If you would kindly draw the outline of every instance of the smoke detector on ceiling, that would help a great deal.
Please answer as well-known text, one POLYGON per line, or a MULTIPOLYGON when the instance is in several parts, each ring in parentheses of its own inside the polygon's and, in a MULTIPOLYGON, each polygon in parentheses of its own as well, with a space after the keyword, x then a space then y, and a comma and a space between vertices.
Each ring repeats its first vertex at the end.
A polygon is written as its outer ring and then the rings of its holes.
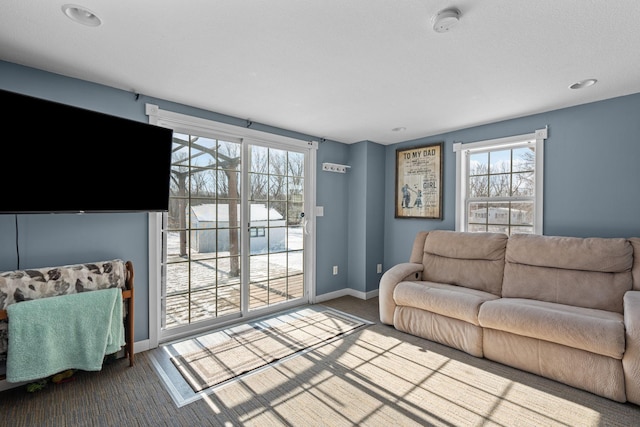
POLYGON ((433 20, 434 21, 433 28, 435 32, 442 33, 447 32, 456 25, 459 21, 460 15, 460 11, 455 8, 450 8, 439 11, 433 20))

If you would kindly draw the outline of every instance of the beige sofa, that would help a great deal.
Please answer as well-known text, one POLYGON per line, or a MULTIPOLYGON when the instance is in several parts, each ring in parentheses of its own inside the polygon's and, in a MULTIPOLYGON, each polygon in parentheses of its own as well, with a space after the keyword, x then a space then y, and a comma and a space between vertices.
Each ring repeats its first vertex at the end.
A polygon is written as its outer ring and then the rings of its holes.
POLYGON ((528 235, 507 235, 499 233, 470 233, 438 230, 417 233, 409 261, 392 267, 381 277, 379 295, 380 320, 399 330, 450 346, 478 357, 483 357, 555 380, 619 402, 640 403, 640 238, 586 238, 528 235))

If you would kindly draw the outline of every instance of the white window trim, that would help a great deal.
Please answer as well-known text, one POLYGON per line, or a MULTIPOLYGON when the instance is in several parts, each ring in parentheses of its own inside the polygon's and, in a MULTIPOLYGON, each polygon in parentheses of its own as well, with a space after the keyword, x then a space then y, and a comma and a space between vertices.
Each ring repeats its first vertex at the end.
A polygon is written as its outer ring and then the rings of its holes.
MULTIPOLYGON (((196 132, 203 136, 215 138, 227 138, 235 140, 249 140, 271 145, 275 144, 279 146, 290 147, 299 149, 303 147, 309 149, 310 156, 305 175, 308 184, 309 206, 305 208, 307 223, 305 227, 311 238, 312 243, 304 251, 308 253, 307 262, 304 267, 310 278, 309 292, 308 299, 311 304, 316 302, 315 262, 316 222, 316 165, 318 142, 298 139, 279 135, 239 126, 224 123, 161 109, 156 105, 148 103, 145 106, 145 113, 149 118, 149 123, 155 125, 172 129, 177 132, 184 133, 191 133, 196 132)), ((160 338, 158 333, 161 314, 159 309, 161 302, 160 288, 162 275, 162 266, 160 258, 162 253, 162 213, 148 213, 149 223, 149 287, 148 291, 149 299, 149 349, 158 347, 160 338)))
POLYGON ((533 230, 535 234, 543 235, 543 205, 544 171, 543 167, 544 161, 544 142, 548 136, 548 126, 532 133, 501 138, 467 143, 453 143, 453 150, 456 154, 456 187, 455 220, 455 230, 460 231, 466 231, 465 205, 467 188, 466 181, 468 164, 465 160, 465 154, 489 149, 494 150, 503 147, 507 147, 511 148, 527 141, 531 141, 535 140, 536 161, 535 168, 535 191, 536 209, 533 230))

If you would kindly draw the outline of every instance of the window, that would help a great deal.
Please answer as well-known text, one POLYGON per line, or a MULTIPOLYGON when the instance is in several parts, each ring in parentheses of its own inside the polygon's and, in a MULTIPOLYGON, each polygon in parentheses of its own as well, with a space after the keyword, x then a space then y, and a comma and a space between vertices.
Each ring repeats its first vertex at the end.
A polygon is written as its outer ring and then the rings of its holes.
POLYGON ((250 231, 250 237, 265 237, 266 235, 265 231, 265 227, 251 227, 249 231, 250 231))
POLYGON ((463 144, 455 143, 457 171, 456 184, 456 230, 475 232, 503 232, 509 235, 519 233, 542 234, 543 228, 542 208, 543 170, 543 145, 548 133, 546 128, 534 133, 505 138, 463 144))

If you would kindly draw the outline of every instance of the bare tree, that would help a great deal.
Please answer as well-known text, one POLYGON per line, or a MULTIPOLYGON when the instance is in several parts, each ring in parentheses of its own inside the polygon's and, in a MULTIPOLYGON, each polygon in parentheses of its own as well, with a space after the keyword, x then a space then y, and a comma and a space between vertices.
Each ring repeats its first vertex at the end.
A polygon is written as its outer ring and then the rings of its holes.
MULTIPOLYGON (((239 217, 240 187, 239 178, 240 170, 241 146, 235 142, 215 141, 215 145, 211 147, 199 142, 199 136, 189 136, 188 139, 174 137, 175 152, 172 164, 172 192, 176 201, 171 215, 178 220, 176 226, 180 231, 180 256, 186 256, 188 252, 186 231, 187 227, 187 197, 205 199, 210 197, 229 200, 229 242, 231 258, 230 276, 238 276, 240 272, 239 259, 239 217), (195 160, 203 155, 210 158, 209 164, 194 166, 195 160)), ((249 200, 269 202, 269 208, 274 209, 287 219, 288 224, 299 223, 303 205, 302 198, 304 163, 304 155, 282 150, 253 146, 250 153, 249 184, 249 200)))
POLYGON ((269 182, 268 178, 269 166, 268 149, 261 147, 252 147, 250 157, 250 194, 249 196, 250 200, 267 200, 269 192, 269 182))
MULTIPOLYGON (((505 151, 500 152, 492 159, 493 152, 489 153, 481 153, 473 155, 470 165, 469 178, 469 197, 476 198, 501 197, 505 198, 514 197, 527 197, 533 195, 535 184, 534 180, 535 154, 534 147, 522 147, 508 150, 507 161, 491 160, 505 158, 505 151)), ((485 202, 475 203, 470 206, 470 210, 479 218, 488 219, 492 209, 509 209, 504 212, 494 212, 495 216, 494 220, 506 221, 516 224, 530 224, 532 216, 532 203, 526 200, 521 202, 511 201, 489 203, 485 202)))
POLYGON ((219 170, 226 177, 225 186, 229 200, 229 241, 231 257, 230 276, 238 276, 240 271, 239 261, 237 255, 239 251, 239 240, 237 230, 239 225, 238 210, 238 203, 233 201, 239 200, 238 168, 240 164, 239 150, 233 154, 226 143, 227 151, 233 156, 227 156, 218 150, 219 146, 208 147, 198 143, 199 136, 189 136, 188 141, 174 136, 173 142, 180 148, 187 148, 190 154, 178 153, 172 163, 172 179, 174 184, 177 203, 177 212, 173 212, 178 220, 179 236, 179 256, 186 256, 188 252, 187 244, 186 225, 187 214, 186 209, 188 180, 191 180, 191 197, 212 197, 215 193, 215 184, 219 179, 219 170), (195 158, 203 155, 210 155, 210 162, 197 168, 191 167, 195 158))
POLYGON ((514 151, 513 169, 514 173, 512 188, 512 196, 528 196, 534 193, 535 184, 534 180, 535 160, 535 152, 534 148, 527 147, 514 151))
POLYGON ((489 192, 488 191, 489 186, 488 183, 488 167, 487 163, 472 163, 471 166, 469 176, 469 193, 470 197, 488 197, 489 192))

